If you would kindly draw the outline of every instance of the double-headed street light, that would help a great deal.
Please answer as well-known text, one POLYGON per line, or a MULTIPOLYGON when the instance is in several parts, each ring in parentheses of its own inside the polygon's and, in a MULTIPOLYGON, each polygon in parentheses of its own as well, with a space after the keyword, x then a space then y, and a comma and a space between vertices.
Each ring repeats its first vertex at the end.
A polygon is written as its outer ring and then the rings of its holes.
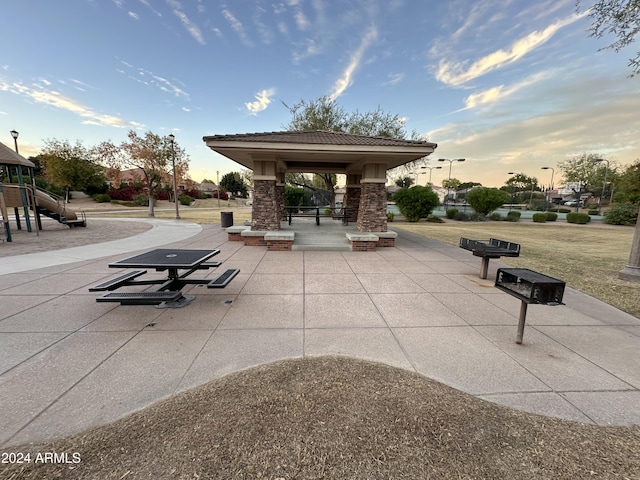
MULTIPOLYGON (((553 183, 554 175, 555 171, 553 167, 543 166, 545 167, 541 167, 541 169, 546 170, 551 170, 552 172, 550 184, 550 189, 553 189, 553 183)), ((550 198, 550 191, 548 191, 547 194, 547 206, 551 203, 550 198)))
POLYGON ((603 184, 602 192, 600 198, 598 202, 598 215, 601 215, 601 203, 604 196, 606 185, 608 170, 610 166, 610 164, 608 160, 604 159, 594 159, 592 160, 595 164, 596 163, 606 162, 605 170, 605 174, 603 184))
POLYGON ((175 151, 174 147, 175 137, 173 134, 169 134, 168 137, 171 144, 172 156, 173 185, 174 193, 174 199, 176 216, 175 217, 176 219, 180 219, 177 192, 177 181, 175 163, 175 151))
POLYGON ((425 169, 429 169, 429 184, 433 183, 432 182, 431 180, 432 176, 432 170, 435 169, 442 169, 442 167, 440 166, 423 166, 420 168, 425 169))
POLYGON ((446 159, 442 158, 437 160, 440 162, 447 162, 447 160, 450 164, 448 181, 447 190, 447 197, 445 201, 445 210, 447 206, 448 208, 448 204, 450 192, 450 187, 451 175, 452 163, 457 161, 458 162, 464 162, 465 160, 464 158, 458 159, 446 159))

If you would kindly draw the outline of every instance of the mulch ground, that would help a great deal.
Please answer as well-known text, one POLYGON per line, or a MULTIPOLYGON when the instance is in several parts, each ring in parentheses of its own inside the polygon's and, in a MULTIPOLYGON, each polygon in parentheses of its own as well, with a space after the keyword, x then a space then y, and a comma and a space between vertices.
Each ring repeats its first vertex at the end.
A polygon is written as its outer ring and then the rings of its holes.
POLYGON ((640 427, 598 427, 524 413, 481 400, 421 376, 381 364, 339 357, 317 357, 283 361, 236 373, 167 400, 114 423, 60 441, 11 451, 32 452, 32 463, 0 467, 2 479, 263 479, 423 479, 436 478, 525 479, 640 478, 640 427), (53 452, 79 455, 79 463, 57 464, 33 462, 37 452, 53 452))

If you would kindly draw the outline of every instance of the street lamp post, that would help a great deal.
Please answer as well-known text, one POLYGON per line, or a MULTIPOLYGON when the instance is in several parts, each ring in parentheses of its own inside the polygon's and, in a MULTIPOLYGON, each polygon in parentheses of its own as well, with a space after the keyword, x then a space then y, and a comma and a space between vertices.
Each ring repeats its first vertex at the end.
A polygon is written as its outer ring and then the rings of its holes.
POLYGON ((216 171, 217 179, 217 190, 218 206, 219 210, 221 208, 220 205, 220 190, 219 175, 219 171, 216 171))
POLYGON ((16 154, 19 154, 18 148, 17 139, 20 133, 15 130, 11 130, 10 133, 14 140, 14 145, 16 154))
POLYGON ((420 168, 425 169, 429 169, 429 184, 432 184, 431 177, 432 179, 432 170, 435 169, 442 169, 442 167, 440 166, 423 166, 420 168))
MULTIPOLYGON (((550 189, 553 189, 553 183, 554 175, 555 171, 553 167, 552 167, 544 166, 546 167, 541 167, 541 169, 546 170, 551 170, 552 172, 551 178, 550 189)), ((550 200, 550 194, 551 193, 547 192, 547 206, 551 203, 550 200)))
MULTIPOLYGON (((514 188, 513 183, 510 189, 510 201, 509 212, 511 212, 514 201, 513 196, 514 192, 514 188)), ((507 172, 508 175, 515 175, 515 172, 507 172)))
POLYGON ((593 162, 596 163, 606 162, 605 171, 605 176, 604 178, 602 192, 598 202, 598 215, 601 215, 601 206, 602 200, 604 196, 606 185, 608 170, 610 165, 608 160, 604 159, 594 159, 593 162))
POLYGON ((175 151, 174 147, 175 137, 173 134, 169 134, 168 137, 171 144, 172 154, 172 160, 173 182, 174 193, 175 213, 176 213, 175 218, 180 220, 177 192, 177 181, 175 163, 175 151))
POLYGON ((450 164, 448 181, 447 190, 447 197, 445 201, 445 211, 448 206, 449 197, 450 193, 450 185, 451 177, 452 163, 457 161, 458 162, 464 162, 465 160, 464 158, 458 159, 444 159, 442 158, 437 160, 440 162, 444 162, 448 161, 450 164))

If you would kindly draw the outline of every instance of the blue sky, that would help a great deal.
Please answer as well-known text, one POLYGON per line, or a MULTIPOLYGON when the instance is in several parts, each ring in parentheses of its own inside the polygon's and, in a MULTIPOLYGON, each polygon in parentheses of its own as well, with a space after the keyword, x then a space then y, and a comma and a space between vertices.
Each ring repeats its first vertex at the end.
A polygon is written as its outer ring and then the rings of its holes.
MULTIPOLYGON (((191 159, 189 176, 198 181, 241 168, 205 147, 202 136, 282 130, 291 118, 285 104, 331 95, 346 111, 382 109, 405 119, 407 132, 416 131, 439 145, 430 164, 438 158, 467 158, 465 163, 454 164, 452 177, 500 187, 513 170, 537 177, 542 184, 549 183, 550 172, 539 169, 583 153, 597 153, 625 165, 640 158, 640 78, 630 78, 627 63, 633 52, 597 51, 609 42, 588 37, 589 18, 575 11, 574 0, 283 0, 228 0, 20 0, 2 6, 3 27, 0 31, 0 141, 12 147, 11 129, 20 131, 19 148, 24 156, 37 155, 45 139, 78 140, 88 147, 108 139, 120 144, 129 129, 174 135, 191 159)), ((433 183, 439 183, 448 176, 448 167, 433 171, 433 183)))

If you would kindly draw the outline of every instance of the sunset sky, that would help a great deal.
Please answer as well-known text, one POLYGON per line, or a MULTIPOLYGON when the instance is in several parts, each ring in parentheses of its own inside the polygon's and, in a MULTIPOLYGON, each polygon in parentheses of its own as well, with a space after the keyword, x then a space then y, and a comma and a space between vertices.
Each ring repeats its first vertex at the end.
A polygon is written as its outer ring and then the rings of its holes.
MULTIPOLYGON (((0 142, 13 147, 10 129, 19 131, 19 152, 26 157, 38 154, 47 138, 93 145, 105 140, 121 143, 130 129, 164 135, 172 133, 190 157, 190 177, 198 181, 241 168, 205 147, 202 136, 282 130, 291 118, 287 105, 328 95, 347 111, 381 109, 404 118, 407 132, 415 131, 439 145, 430 164, 441 158, 466 158, 467 162, 453 165, 452 177, 500 187, 513 171, 537 177, 541 185, 549 184, 550 171, 541 168, 584 153, 594 153, 624 165, 640 159, 640 78, 630 78, 627 63, 633 52, 598 51, 613 40, 588 37, 589 17, 576 11, 574 0, 529 1, 519 0, 334 0, 236 1, 182 0, 18 0, 2 6, 3 27, 0 31, 0 142)), ((448 167, 432 172, 436 185, 448 176, 448 167)))

